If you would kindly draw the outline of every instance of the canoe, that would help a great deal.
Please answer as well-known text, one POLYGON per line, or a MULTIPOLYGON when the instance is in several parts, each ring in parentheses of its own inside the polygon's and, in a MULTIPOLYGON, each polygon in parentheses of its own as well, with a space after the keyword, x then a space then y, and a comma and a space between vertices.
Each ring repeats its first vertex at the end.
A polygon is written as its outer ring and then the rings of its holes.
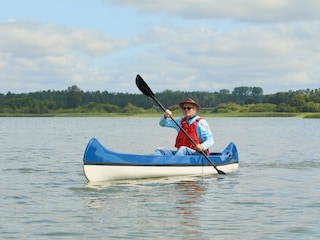
MULTIPOLYGON (((213 174, 217 174, 217 172, 204 156, 200 155, 174 156, 176 155, 170 156, 147 154, 148 155, 136 154, 118 153, 109 150, 100 143, 96 138, 92 138, 87 145, 84 153, 83 164, 83 170, 85 176, 89 182, 132 179, 153 178, 180 176, 185 176, 189 175, 198 176, 213 174)), ((226 173, 237 171, 239 163, 237 149, 234 143, 230 142, 228 146, 221 152, 211 152, 209 158, 216 167, 226 173)))

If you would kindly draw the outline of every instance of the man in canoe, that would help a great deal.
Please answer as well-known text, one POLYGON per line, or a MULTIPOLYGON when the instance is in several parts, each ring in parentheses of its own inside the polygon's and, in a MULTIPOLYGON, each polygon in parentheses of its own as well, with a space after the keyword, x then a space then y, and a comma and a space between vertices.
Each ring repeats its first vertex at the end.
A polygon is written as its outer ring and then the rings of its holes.
POLYGON ((214 145, 214 141, 213 136, 209 125, 206 120, 202 118, 197 115, 200 109, 200 105, 191 98, 188 98, 184 101, 179 103, 180 108, 183 110, 184 116, 185 117, 175 118, 176 124, 172 117, 172 113, 170 110, 166 109, 163 115, 160 120, 159 125, 163 127, 170 127, 176 129, 178 132, 176 139, 175 146, 178 150, 172 150, 165 148, 160 147, 155 149, 155 155, 187 155, 200 154, 201 151, 209 155, 209 148, 214 145), (176 123, 178 123, 181 128, 178 127, 176 123), (194 140, 192 141, 190 140, 190 136, 194 140), (184 129, 184 131, 180 129, 184 129))

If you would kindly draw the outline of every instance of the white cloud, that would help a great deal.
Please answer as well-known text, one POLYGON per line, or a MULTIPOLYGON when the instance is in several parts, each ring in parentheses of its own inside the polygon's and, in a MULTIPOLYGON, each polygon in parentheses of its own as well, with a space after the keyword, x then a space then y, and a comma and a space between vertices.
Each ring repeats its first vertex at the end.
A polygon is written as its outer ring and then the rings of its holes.
POLYGON ((95 31, 80 29, 75 29, 49 24, 45 24, 37 22, 5 22, 0 24, 0 50, 3 52, 9 52, 14 55, 20 56, 21 54, 29 57, 48 54, 51 55, 59 55, 71 51, 80 51, 92 56, 97 56, 105 54, 120 47, 128 46, 128 41, 109 38, 102 34, 95 31))
POLYGON ((50 24, 45 24, 37 22, 28 22, 10 21, 0 23, 0 77, 2 84, 2 88, 7 87, 2 91, 10 91, 12 88, 23 92, 31 90, 59 89, 63 89, 72 84, 85 82, 92 78, 89 70, 90 64, 90 59, 102 57, 117 49, 128 46, 128 41, 124 40, 113 39, 94 31, 79 29, 73 29, 50 24))
POLYGON ((166 27, 155 27, 152 32, 148 32, 140 38, 147 43, 156 42, 160 45, 148 53, 148 62, 154 63, 149 71, 160 73, 162 79, 169 79, 173 77, 178 81, 182 80, 179 84, 171 83, 162 84, 174 89, 189 90, 195 85, 198 89, 215 91, 223 88, 232 89, 238 86, 256 86, 263 87, 267 92, 281 90, 289 90, 291 86, 303 88, 303 83, 308 83, 316 87, 318 75, 309 73, 317 67, 320 60, 319 52, 320 48, 318 41, 320 34, 317 23, 302 23, 298 25, 278 24, 272 26, 268 25, 259 27, 253 26, 222 32, 204 28, 193 28, 181 29, 166 27), (205 88, 213 85, 215 89, 205 88))
POLYGON ((197 19, 229 19, 254 22, 269 22, 309 20, 320 20, 320 2, 317 0, 307 0, 303 1, 299 0, 237 0, 177 0, 173 1, 169 0, 156 1, 142 0, 137 1, 125 0, 113 0, 113 3, 127 6, 131 6, 148 13, 155 13, 164 12, 172 15, 176 15, 184 18, 197 19))

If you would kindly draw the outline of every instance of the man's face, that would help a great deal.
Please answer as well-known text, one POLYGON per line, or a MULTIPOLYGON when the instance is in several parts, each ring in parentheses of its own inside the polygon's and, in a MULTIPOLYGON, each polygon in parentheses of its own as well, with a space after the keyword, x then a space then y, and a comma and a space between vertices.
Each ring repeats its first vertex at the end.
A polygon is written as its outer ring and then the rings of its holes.
POLYGON ((191 118, 192 117, 196 114, 196 108, 191 104, 184 104, 182 108, 184 115, 187 119, 191 118))

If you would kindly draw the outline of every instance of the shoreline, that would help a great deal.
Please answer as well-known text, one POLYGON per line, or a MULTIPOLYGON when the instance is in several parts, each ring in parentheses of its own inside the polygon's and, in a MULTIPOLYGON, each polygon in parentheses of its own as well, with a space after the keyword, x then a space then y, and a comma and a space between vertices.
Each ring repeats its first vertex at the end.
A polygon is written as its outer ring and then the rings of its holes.
MULTIPOLYGON (((138 113, 134 114, 122 113, 59 113, 37 114, 16 114, 0 113, 0 118, 3 117, 160 117, 162 113, 138 113)), ((315 119, 320 118, 320 113, 290 113, 280 112, 282 113, 276 112, 247 112, 241 113, 237 112, 227 113, 201 113, 200 111, 199 116, 204 117, 210 118, 231 117, 286 117, 307 118, 311 118, 315 119)), ((173 114, 178 116, 178 113, 173 113, 173 114)))

